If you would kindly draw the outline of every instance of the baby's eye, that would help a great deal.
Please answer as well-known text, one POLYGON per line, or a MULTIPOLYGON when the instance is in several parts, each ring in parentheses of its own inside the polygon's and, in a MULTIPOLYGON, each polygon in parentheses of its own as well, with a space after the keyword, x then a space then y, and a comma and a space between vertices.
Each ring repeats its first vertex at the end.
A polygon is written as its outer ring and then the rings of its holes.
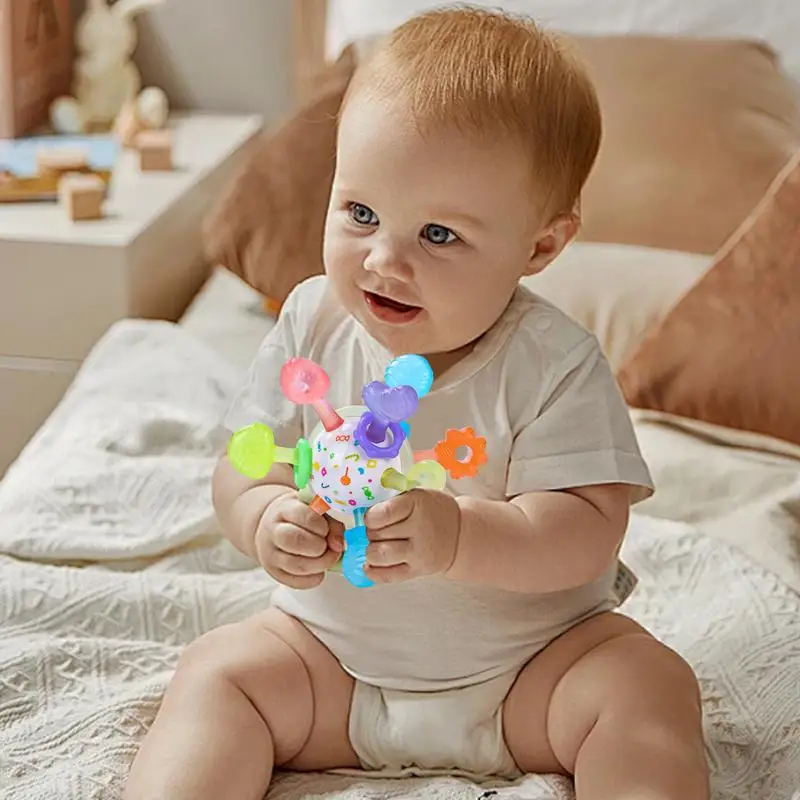
POLYGON ((359 225, 374 225, 378 223, 378 218, 374 211, 365 205, 358 203, 351 203, 348 208, 348 211, 351 219, 359 225))
POLYGON ((449 228, 440 225, 432 224, 428 224, 422 230, 421 234, 430 244, 439 245, 449 244, 459 239, 449 228))

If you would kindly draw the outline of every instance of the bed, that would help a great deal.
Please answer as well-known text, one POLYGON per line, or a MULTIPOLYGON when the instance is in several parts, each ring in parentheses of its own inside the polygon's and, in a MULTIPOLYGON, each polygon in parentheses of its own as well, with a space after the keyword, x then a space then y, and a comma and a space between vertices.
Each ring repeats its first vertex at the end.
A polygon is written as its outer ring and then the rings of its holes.
MULTIPOLYGON (((0 786, 9 800, 110 800, 119 797, 126 771, 154 715, 182 648, 209 628, 244 617, 269 603, 271 580, 221 539, 210 501, 209 480, 217 455, 226 443, 219 421, 255 350, 274 321, 262 312, 262 296, 228 270, 218 269, 179 324, 131 320, 113 326, 89 356, 68 393, 0 483, 0 786)), ((683 655, 697 671, 703 693, 707 750, 713 774, 714 800, 790 800, 800 789, 800 443, 652 408, 638 408, 631 414, 657 486, 656 495, 636 508, 623 555, 641 581, 623 609, 683 655)), ((475 800, 483 795, 512 800, 574 800, 570 782, 557 776, 529 775, 514 783, 491 781, 479 786, 462 777, 367 778, 358 774, 278 774, 268 797, 352 800, 381 797, 475 800)), ((598 263, 645 265, 669 276, 676 295, 714 262, 717 256, 650 249, 631 244, 578 243, 567 255, 564 270, 598 263)), ((298 75, 319 57, 323 28, 304 26, 298 75)), ((297 4, 319 24, 320 2, 297 4)), ((336 37, 328 31, 328 46, 336 49, 336 37)))

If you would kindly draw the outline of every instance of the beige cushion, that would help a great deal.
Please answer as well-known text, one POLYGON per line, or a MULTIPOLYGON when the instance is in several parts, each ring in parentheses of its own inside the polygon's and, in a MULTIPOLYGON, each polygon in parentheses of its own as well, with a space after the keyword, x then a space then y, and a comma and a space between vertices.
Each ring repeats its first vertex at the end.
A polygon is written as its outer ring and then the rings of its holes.
POLYGON ((613 368, 622 364, 642 338, 649 327, 660 320, 677 300, 699 279, 712 260, 707 256, 624 245, 573 243, 544 272, 523 281, 527 287, 549 300, 597 336, 613 368))

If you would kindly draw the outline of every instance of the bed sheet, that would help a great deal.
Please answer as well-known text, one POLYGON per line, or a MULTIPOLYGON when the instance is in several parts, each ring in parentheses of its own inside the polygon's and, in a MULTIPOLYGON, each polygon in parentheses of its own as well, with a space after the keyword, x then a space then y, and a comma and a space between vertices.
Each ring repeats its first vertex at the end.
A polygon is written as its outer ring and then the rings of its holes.
MULTIPOLYGON (((271 580, 220 538, 207 490, 216 455, 225 444, 219 421, 242 372, 180 326, 154 322, 123 322, 113 327, 88 358, 69 393, 0 484, 0 775, 8 800, 112 800, 119 797, 126 770, 154 714, 182 647, 207 629, 243 617, 269 603, 271 580)), ((688 659, 699 675, 705 704, 708 756, 714 772, 714 800, 788 800, 800 785, 800 597, 783 579, 734 545, 688 524, 636 514, 624 554, 642 581, 624 609, 688 659)), ((366 779, 358 775, 279 775, 269 795, 275 798, 327 797, 348 800, 382 797, 474 800, 490 787, 509 800, 572 800, 570 781, 552 776, 528 776, 515 783, 477 785, 460 778, 366 779)), ((764 529, 752 529, 753 536, 769 535, 764 529)))

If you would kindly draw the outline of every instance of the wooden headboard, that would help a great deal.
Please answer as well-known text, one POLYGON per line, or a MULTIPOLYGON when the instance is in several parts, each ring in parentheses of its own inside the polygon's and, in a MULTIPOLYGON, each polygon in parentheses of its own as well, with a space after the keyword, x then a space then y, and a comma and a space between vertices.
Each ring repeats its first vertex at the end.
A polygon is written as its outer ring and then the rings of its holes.
POLYGON ((293 65, 295 102, 302 102, 306 97, 313 77, 325 64, 325 44, 326 0, 293 0, 293 65))

